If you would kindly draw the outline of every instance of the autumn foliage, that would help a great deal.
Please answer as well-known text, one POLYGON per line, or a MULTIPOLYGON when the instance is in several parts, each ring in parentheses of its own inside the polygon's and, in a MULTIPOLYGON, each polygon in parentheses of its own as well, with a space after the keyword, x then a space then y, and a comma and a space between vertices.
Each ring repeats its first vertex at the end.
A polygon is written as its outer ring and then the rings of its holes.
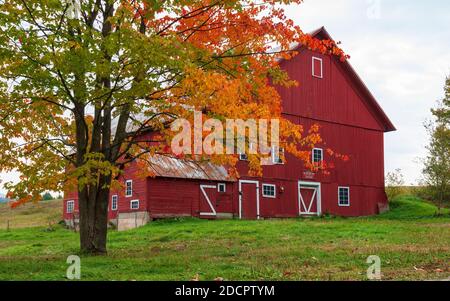
MULTIPOLYGON (((294 44, 346 59, 345 55, 333 41, 320 41, 306 34, 285 15, 283 5, 298 5, 302 0, 243 1, 231 0, 197 0, 76 1, 4 0, 0 5, 0 171, 18 170, 22 175, 20 183, 7 185, 11 197, 21 202, 38 201, 45 190, 61 191, 68 182, 78 186, 81 218, 104 221, 106 214, 105 197, 125 166, 133 161, 145 165, 149 157, 157 153, 167 154, 167 142, 171 134, 166 127, 178 117, 190 118, 193 109, 203 112, 205 117, 243 119, 281 119, 280 138, 285 151, 301 159, 311 168, 310 149, 321 140, 318 127, 305 129, 282 118, 280 98, 274 86, 297 86, 278 66, 279 59, 290 59, 297 53, 291 49, 294 44), (142 139, 144 132, 161 133, 158 137, 147 134, 148 139, 142 139), (88 210, 96 210, 95 214, 88 215, 88 210)), ((205 159, 233 167, 237 156, 216 155, 205 159)), ((260 157, 254 156, 249 164, 258 173, 260 157)))

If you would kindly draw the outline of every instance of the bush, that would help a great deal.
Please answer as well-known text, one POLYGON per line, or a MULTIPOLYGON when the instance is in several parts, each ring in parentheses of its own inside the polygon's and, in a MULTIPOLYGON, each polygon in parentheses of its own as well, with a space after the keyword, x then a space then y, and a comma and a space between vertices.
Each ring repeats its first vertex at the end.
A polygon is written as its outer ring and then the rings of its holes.
POLYGON ((388 172, 386 176, 386 186, 385 190, 389 201, 393 200, 397 197, 405 193, 404 182, 404 178, 402 174, 401 169, 396 169, 396 170, 392 172, 388 172))

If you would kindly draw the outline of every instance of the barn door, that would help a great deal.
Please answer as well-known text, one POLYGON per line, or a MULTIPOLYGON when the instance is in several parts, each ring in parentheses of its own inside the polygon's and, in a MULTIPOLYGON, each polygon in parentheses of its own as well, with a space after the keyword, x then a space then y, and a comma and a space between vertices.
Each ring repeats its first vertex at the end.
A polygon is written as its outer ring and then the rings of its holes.
POLYGON ((200 185, 200 216, 203 216, 214 217, 217 215, 215 207, 216 207, 216 196, 217 186, 213 185, 200 185))
POLYGON ((308 182, 299 182, 298 190, 299 214, 304 216, 321 215, 321 188, 320 183, 308 182))
POLYGON ((255 181, 250 181, 240 180, 239 183, 239 215, 241 219, 260 219, 259 196, 259 182, 255 181))

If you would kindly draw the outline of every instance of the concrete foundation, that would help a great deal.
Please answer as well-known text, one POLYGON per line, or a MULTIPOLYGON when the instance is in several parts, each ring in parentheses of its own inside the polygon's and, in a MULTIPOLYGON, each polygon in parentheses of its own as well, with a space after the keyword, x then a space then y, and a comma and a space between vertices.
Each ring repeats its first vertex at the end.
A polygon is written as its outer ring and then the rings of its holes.
POLYGON ((216 219, 233 219, 233 213, 217 213, 216 217, 218 218, 216 219))
POLYGON ((144 211, 140 212, 118 213, 117 223, 117 227, 118 231, 122 231, 136 228, 144 225, 148 223, 150 219, 149 216, 148 212, 144 211))

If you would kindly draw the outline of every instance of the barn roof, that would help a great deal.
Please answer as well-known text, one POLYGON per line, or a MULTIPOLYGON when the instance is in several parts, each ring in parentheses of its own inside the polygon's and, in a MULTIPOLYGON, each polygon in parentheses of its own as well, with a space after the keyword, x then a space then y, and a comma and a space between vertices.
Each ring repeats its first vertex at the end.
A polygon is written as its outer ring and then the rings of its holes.
MULTIPOLYGON (((344 70, 355 84, 365 100, 368 107, 370 108, 378 122, 382 127, 385 132, 395 131, 396 129, 379 104, 364 82, 357 73, 348 60, 342 62, 337 57, 336 60, 340 62, 344 70)), ((327 40, 333 40, 332 38, 325 28, 326 27, 322 27, 308 34, 315 38, 327 40)), ((303 46, 298 43, 294 43, 290 46, 292 51, 298 51, 303 46)))
POLYGON ((180 159, 168 156, 156 154, 149 159, 149 163, 150 169, 154 172, 156 177, 163 177, 172 178, 205 180, 218 181, 234 181, 235 179, 229 175, 225 167, 214 164, 210 162, 200 162, 192 160, 180 159))

